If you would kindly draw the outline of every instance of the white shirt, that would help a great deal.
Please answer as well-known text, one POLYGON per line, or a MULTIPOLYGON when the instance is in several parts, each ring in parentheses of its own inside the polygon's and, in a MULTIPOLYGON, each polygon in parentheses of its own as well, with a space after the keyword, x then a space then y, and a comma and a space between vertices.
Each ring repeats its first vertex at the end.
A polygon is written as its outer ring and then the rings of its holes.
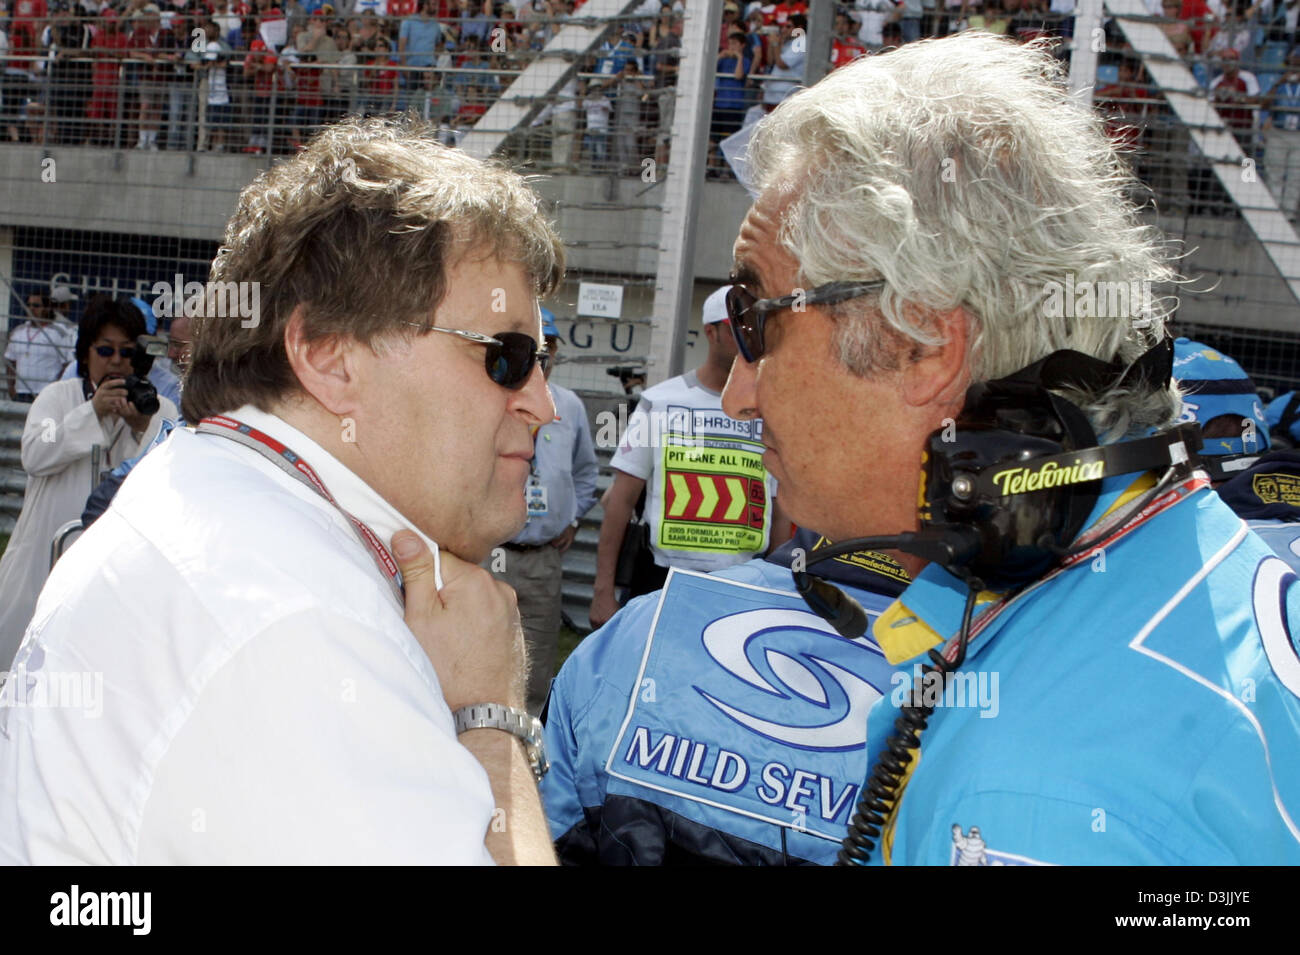
MULTIPOLYGON (((49 577, 15 664, 43 674, 102 674, 102 696, 94 706, 0 708, 0 861, 46 863, 492 863, 483 842, 493 814, 493 798, 485 770, 458 741, 435 671, 403 620, 401 607, 368 553, 337 509, 255 452, 223 437, 178 430, 135 468, 109 509, 66 554, 49 577)), ((314 442, 279 419, 245 406, 231 415, 271 435, 304 457, 343 506, 386 542, 408 522, 387 502, 314 442)))
POLYGON ((46 384, 59 379, 65 363, 72 361, 78 328, 68 323, 55 321, 38 324, 30 321, 17 327, 10 333, 4 357, 16 365, 16 391, 21 394, 37 395, 46 384))

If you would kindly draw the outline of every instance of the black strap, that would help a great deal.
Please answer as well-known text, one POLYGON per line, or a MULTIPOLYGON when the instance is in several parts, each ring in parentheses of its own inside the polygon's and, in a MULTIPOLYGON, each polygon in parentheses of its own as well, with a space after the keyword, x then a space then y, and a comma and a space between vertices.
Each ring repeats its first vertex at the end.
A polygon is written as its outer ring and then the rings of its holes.
POLYGON ((1048 389, 1072 388, 1089 393, 1100 393, 1119 387, 1146 390, 1166 388, 1172 377, 1174 350, 1173 339, 1165 338, 1146 352, 1128 367, 1119 362, 1107 362, 1084 353, 1069 349, 1059 350, 1007 377, 1012 381, 1030 381, 1048 389))
POLYGON ((1112 476, 1171 467, 1190 469, 1199 462, 1196 452, 1202 445, 1200 426, 1192 422, 1145 438, 1029 459, 1016 465, 1004 463, 983 469, 977 480, 983 495, 995 497, 1086 482, 1112 476), (1039 481, 1040 487, 1024 486, 1027 482, 1017 479, 1022 475, 1044 475, 1054 471, 1052 479, 1039 481), (1184 448, 1182 453, 1175 449, 1180 445, 1184 448), (1100 464, 1100 469, 1087 467, 1100 464))

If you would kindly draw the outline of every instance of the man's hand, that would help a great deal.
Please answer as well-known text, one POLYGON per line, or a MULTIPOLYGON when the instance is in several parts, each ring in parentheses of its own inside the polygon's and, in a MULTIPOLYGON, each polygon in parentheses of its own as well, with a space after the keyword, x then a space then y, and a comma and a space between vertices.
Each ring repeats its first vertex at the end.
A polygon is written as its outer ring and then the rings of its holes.
POLYGON ((619 606, 612 590, 608 591, 598 590, 593 595, 593 600, 589 612, 589 620, 592 628, 598 628, 606 622, 619 610, 619 606))
POLYGON ((445 699, 452 710, 475 703, 494 702, 525 708, 525 645, 513 590, 478 566, 460 560, 446 551, 441 551, 442 591, 435 589, 433 554, 413 532, 401 531, 393 537, 393 554, 402 572, 406 590, 405 621, 434 665, 445 699))
MULTIPOLYGON (((405 621, 436 668, 446 702, 453 711, 473 703, 494 702, 525 708, 525 647, 513 590, 478 567, 441 551, 442 591, 435 589, 433 555, 416 534, 400 530, 392 539, 392 552, 403 575, 406 593, 405 621)), ((487 773, 497 811, 483 841, 497 864, 554 865, 556 861, 538 791, 521 742, 503 730, 482 727, 461 734, 458 741, 477 759, 487 773)))
POLYGON ((576 528, 570 524, 562 533, 548 543, 564 554, 570 548, 576 535, 576 528))

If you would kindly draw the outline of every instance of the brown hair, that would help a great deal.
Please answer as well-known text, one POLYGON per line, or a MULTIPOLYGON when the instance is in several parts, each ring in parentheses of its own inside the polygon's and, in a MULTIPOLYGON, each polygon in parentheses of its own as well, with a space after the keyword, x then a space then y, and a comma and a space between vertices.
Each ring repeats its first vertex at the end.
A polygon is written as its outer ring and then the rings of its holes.
POLYGON ((195 318, 191 359, 182 395, 183 416, 191 422, 250 403, 264 410, 298 390, 283 344, 285 328, 294 308, 303 306, 308 340, 343 334, 373 348, 381 339, 408 338, 417 331, 402 322, 428 320, 446 294, 446 272, 469 251, 521 264, 538 297, 545 297, 561 282, 564 266, 564 248, 523 178, 503 167, 438 143, 435 126, 405 115, 397 118, 351 119, 323 129, 301 153, 267 171, 243 190, 210 273, 210 283, 257 283, 259 312, 250 328, 237 317, 218 316, 210 308, 195 318))

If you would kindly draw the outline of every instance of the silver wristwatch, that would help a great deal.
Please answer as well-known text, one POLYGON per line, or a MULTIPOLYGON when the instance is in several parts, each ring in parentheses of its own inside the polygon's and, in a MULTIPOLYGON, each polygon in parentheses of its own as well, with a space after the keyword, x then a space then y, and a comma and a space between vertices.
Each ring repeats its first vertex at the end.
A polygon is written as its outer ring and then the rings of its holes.
POLYGON ((496 703, 480 703, 460 708, 453 713, 457 736, 471 729, 484 728, 494 728, 508 732, 523 741, 527 757, 536 780, 540 781, 549 768, 544 746, 542 723, 523 710, 496 703))

